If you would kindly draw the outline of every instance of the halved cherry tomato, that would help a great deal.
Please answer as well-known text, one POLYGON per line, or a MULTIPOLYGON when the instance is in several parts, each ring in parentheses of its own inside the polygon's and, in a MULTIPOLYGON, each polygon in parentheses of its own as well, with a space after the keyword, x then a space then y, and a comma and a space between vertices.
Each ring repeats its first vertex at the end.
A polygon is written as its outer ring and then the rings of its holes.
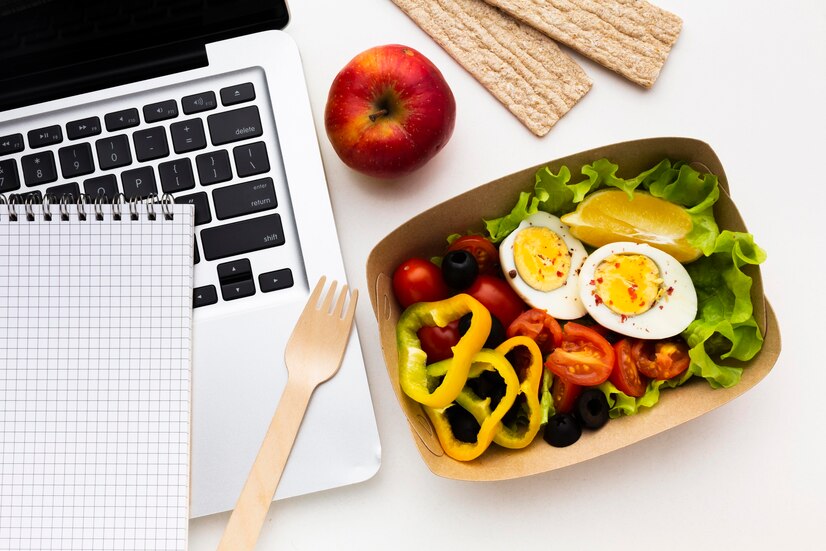
POLYGON ((563 328, 563 337, 561 346, 556 348, 550 355, 545 364, 554 374, 570 383, 587 386, 596 386, 607 380, 614 366, 615 360, 615 354, 613 349, 606 339, 590 328, 574 322, 567 322, 563 328))
POLYGON ((657 341, 650 341, 640 340, 633 344, 631 353, 641 373, 651 378, 661 380, 671 379, 681 374, 688 368, 690 361, 688 354, 688 347, 684 341, 675 339, 657 341))
POLYGON ((453 357, 452 347, 458 343, 460 338, 459 325, 459 320, 454 320, 444 327, 432 326, 425 326, 420 329, 417 334, 420 341, 422 349, 427 355, 427 364, 453 357))
POLYGON ((640 397, 644 395, 647 387, 648 381, 647 377, 640 374, 637 364, 632 355, 632 340, 628 339, 621 339, 613 345, 615 353, 616 359, 615 365, 609 377, 609 379, 614 386, 626 395, 634 397, 640 397))
POLYGON ((508 327, 525 309, 526 305, 510 286, 507 282, 496 277, 485 275, 479 275, 471 286, 463 291, 475 298, 489 310, 491 314, 497 317, 504 327, 508 327))
POLYGON ((521 313, 508 327, 506 333, 508 338, 520 335, 527 336, 536 342, 543 356, 552 352, 552 350, 560 345, 562 341, 562 329, 558 322, 544 310, 534 308, 521 313))
POLYGON ((579 395, 580 395, 583 387, 566 381, 560 377, 555 377, 551 387, 551 395, 553 399, 554 406, 556 413, 569 413, 573 408, 579 395))
POLYGON ((480 235, 467 235, 458 238, 448 247, 447 252, 458 250, 465 250, 471 253, 476 259, 479 266, 479 273, 491 275, 496 274, 499 261, 498 252, 495 246, 487 239, 480 235))
POLYGON ((442 277, 440 268, 428 260, 414 257, 402 263, 395 271, 393 275, 393 288, 395 296, 403 308, 418 302, 443 300, 449 296, 449 291, 442 277))

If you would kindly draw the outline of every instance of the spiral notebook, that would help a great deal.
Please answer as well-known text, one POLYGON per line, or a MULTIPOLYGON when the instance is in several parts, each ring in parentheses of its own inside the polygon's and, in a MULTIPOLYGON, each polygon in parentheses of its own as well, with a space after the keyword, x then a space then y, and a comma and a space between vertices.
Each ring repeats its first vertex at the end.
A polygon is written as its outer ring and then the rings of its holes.
POLYGON ((188 520, 193 214, 191 205, 148 204, 8 205, 0 195, 0 550, 58 549, 109 550, 133 549, 186 550, 188 520))

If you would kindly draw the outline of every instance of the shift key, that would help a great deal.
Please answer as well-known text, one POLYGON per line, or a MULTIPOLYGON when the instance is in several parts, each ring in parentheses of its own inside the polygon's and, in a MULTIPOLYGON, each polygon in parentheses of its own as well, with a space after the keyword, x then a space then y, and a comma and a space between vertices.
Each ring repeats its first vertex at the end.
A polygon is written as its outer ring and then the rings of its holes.
POLYGON ((201 231, 201 239, 204 255, 207 260, 212 260, 283 245, 285 241, 280 215, 274 214, 267 216, 245 220, 220 226, 208 228, 201 231))
POLYGON ((261 122, 257 105, 211 115, 207 118, 211 138, 214 145, 220 145, 255 137, 262 136, 261 122))

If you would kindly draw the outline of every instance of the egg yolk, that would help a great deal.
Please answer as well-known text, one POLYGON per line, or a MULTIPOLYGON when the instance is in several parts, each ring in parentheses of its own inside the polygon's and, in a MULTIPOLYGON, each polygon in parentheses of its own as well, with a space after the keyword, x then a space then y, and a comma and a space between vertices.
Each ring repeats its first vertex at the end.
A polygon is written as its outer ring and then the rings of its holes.
POLYGON ((514 260, 518 274, 530 287, 539 291, 547 292, 559 288, 566 282, 571 266, 571 254, 562 238, 548 227, 536 227, 523 228, 515 237, 513 247, 514 260))
POLYGON ((647 256, 636 254, 616 254, 608 257, 598 265, 594 273, 595 297, 615 313, 626 316, 632 316, 639 315, 649 310, 662 295, 662 285, 663 281, 658 266, 647 256))

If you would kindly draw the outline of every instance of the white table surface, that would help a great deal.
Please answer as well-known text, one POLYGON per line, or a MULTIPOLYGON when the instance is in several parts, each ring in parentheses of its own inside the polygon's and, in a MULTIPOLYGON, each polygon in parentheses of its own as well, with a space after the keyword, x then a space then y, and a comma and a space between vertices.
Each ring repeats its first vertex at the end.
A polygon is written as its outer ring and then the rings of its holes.
MULTIPOLYGON (((671 549, 812 548, 822 545, 820 533, 826 514, 826 362, 821 348, 826 341, 823 230, 826 217, 826 170, 824 166, 826 111, 826 4, 818 0, 656 1, 684 19, 683 31, 655 87, 647 92, 580 56, 574 55, 595 82, 591 92, 543 138, 536 138, 389 0, 293 0, 289 33, 296 39, 302 56, 349 281, 366 291, 365 261, 373 246, 395 227, 422 210, 466 190, 519 169, 599 145, 652 136, 688 136, 708 141, 720 156, 741 214, 770 257, 762 269, 766 292, 778 315, 784 348, 772 372, 750 392, 707 415, 632 446, 578 465, 523 479, 494 483, 470 483, 441 479, 430 472, 420 458, 386 375, 375 323, 367 295, 359 304, 357 318, 383 450, 382 468, 374 478, 356 485, 276 502, 271 508, 257 549, 511 549, 522 543, 548 549, 628 549, 665 544, 671 549), (355 55, 371 46, 400 42, 421 51, 440 68, 456 96, 458 113, 454 136, 442 152, 419 172, 389 184, 365 178, 342 165, 324 133, 323 115, 328 89, 336 73, 355 55)), ((224 514, 191 521, 191 550, 215 549, 228 516, 224 514)))

